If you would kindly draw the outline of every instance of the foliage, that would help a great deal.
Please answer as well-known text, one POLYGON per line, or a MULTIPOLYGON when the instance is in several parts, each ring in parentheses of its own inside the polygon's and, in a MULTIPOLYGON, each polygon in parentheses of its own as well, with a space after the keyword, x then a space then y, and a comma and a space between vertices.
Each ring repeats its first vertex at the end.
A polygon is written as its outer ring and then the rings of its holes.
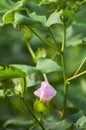
POLYGON ((86 130, 86 82, 85 78, 86 72, 86 26, 86 19, 85 15, 86 9, 86 0, 69 1, 63 0, 15 0, 2 0, 0 3, 0 54, 0 64, 0 100, 1 104, 0 113, 0 129, 9 130, 7 129, 30 130, 57 130, 55 129, 64 130, 86 130), (57 94, 53 100, 46 104, 41 101, 35 97, 34 92, 36 88, 40 87, 40 83, 44 80, 51 83, 55 88, 57 90, 57 94), (6 60, 8 54, 9 58, 6 60), (4 47, 4 52, 2 51, 4 47))

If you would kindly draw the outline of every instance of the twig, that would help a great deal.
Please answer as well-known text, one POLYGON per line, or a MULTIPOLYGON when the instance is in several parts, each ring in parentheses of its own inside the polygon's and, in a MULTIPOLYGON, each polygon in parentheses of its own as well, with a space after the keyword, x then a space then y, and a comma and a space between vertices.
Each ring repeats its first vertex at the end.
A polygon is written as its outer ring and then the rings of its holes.
POLYGON ((77 74, 85 62, 86 61, 86 57, 85 57, 81 64, 78 68, 74 74, 75 76, 77 74))
POLYGON ((67 82, 68 82, 82 75, 86 73, 86 71, 84 71, 80 73, 71 77, 68 79, 67 78, 67 82))
POLYGON ((29 106, 28 106, 26 101, 23 97, 22 99, 27 109, 35 120, 40 126, 42 129, 43 130, 45 130, 44 126, 42 125, 40 121, 39 121, 31 110, 29 106))

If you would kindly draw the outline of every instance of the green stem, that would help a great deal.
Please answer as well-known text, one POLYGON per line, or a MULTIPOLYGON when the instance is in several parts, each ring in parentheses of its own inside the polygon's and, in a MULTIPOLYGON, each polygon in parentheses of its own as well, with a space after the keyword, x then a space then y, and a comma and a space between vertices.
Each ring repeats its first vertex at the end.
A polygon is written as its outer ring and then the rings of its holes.
POLYGON ((64 54, 66 41, 66 26, 64 21, 63 28, 64 28, 63 33, 62 44, 61 51, 62 55, 61 53, 61 58, 62 66, 64 70, 63 74, 64 86, 64 104, 63 102, 64 107, 63 118, 65 118, 66 114, 67 100, 67 95, 68 89, 67 85, 68 87, 67 81, 67 77, 65 71, 66 73, 65 62, 65 58, 64 54))
POLYGON ((44 72, 43 74, 44 80, 48 82, 48 79, 46 74, 44 72))
POLYGON ((48 28, 49 31, 51 35, 56 47, 57 47, 58 52, 59 52, 59 48, 57 44, 57 42, 52 32, 51 28, 48 28))
POLYGON ((42 129, 42 130, 46 130, 45 129, 41 122, 39 121, 31 110, 29 106, 28 106, 26 101, 23 97, 22 99, 26 107, 32 116, 35 120, 40 126, 42 129))
POLYGON ((74 74, 75 75, 78 73, 85 62, 86 60, 86 56, 78 68, 74 74))
POLYGON ((46 45, 47 45, 47 42, 37 33, 31 28, 29 26, 29 28, 40 40, 41 41, 46 45))
POLYGON ((27 41, 25 41, 27 47, 33 59, 35 58, 35 54, 32 48, 31 47, 29 42, 27 41))
POLYGON ((56 58, 57 53, 56 51, 52 56, 51 59, 54 60, 55 56, 56 58))
POLYGON ((64 29, 62 41, 62 45, 61 52, 65 53, 64 52, 66 40, 66 27, 65 22, 63 25, 64 29))
POLYGON ((23 93, 23 97, 25 97, 26 89, 27 89, 26 86, 26 78, 27 77, 23 78, 24 82, 24 86, 23 93))
MULTIPOLYGON (((64 71, 63 73, 63 77, 64 83, 64 102, 63 106, 64 106, 63 114, 63 118, 65 118, 66 112, 67 100, 67 92, 68 92, 67 79, 66 75, 64 71)), ((65 66, 64 55, 61 55, 62 66, 65 72, 65 70, 65 66)))
POLYGON ((40 40, 40 41, 46 45, 50 46, 51 47, 57 51, 57 53, 59 53, 61 52, 58 52, 58 48, 54 45, 51 43, 51 44, 46 41, 37 33, 31 28, 29 28, 40 40))
POLYGON ((84 74, 86 74, 86 71, 84 71, 80 73, 76 75, 75 75, 72 77, 68 78, 67 82, 68 82, 84 74))
POLYGON ((35 58, 35 54, 32 48, 31 47, 29 42, 23 37, 22 37, 20 32, 18 30, 18 33, 23 41, 24 41, 28 49, 28 50, 33 58, 35 58))

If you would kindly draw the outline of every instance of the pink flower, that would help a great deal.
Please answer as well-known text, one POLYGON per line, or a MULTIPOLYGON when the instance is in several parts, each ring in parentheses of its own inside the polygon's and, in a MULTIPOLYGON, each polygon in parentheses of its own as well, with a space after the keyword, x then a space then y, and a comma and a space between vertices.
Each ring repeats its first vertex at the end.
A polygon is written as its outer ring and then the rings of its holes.
POLYGON ((57 91, 46 81, 44 81, 41 83, 41 87, 34 92, 34 96, 35 95, 40 98, 41 101, 49 103, 48 102, 56 95, 57 91))

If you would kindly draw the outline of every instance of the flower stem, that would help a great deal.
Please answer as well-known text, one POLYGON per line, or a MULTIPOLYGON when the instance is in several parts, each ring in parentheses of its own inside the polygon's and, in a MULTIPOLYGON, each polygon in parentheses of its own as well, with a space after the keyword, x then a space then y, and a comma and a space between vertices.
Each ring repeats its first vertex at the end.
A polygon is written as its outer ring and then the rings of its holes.
POLYGON ((39 121, 31 110, 29 106, 28 106, 26 101, 23 97, 22 99, 26 107, 32 116, 42 129, 42 130, 46 130, 45 129, 41 122, 39 121))
POLYGON ((44 72, 43 74, 44 80, 48 82, 48 79, 46 74, 44 72))
POLYGON ((25 43, 27 47, 28 50, 33 58, 35 58, 35 54, 31 46, 30 47, 30 43, 23 37, 22 38, 21 34, 19 30, 18 33, 21 38, 25 43))
POLYGON ((25 41, 27 47, 33 59, 35 58, 35 54, 32 48, 31 47, 29 42, 27 41, 25 41))

